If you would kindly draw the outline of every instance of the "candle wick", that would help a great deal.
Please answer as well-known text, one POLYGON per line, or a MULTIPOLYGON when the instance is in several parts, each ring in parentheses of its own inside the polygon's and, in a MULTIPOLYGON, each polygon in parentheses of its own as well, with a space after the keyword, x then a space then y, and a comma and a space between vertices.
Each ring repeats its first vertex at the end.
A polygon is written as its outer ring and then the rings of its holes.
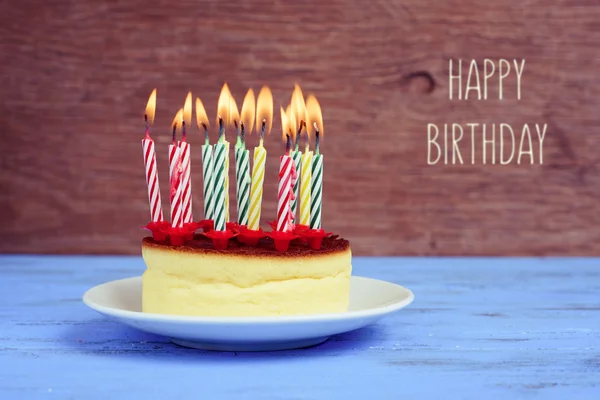
POLYGON ((295 146, 297 152, 299 144, 299 143, 303 125, 304 125, 304 121, 301 120, 299 126, 299 127, 295 136, 295 146))
POLYGON ((239 126, 238 125, 238 121, 236 120, 234 120, 234 125, 236 132, 237 136, 241 135, 240 134, 239 126))
POLYGON ((243 145, 245 142, 245 130, 243 122, 240 122, 241 132, 241 141, 243 145))
POLYGON ((182 141, 186 141, 186 135, 187 137, 186 130, 186 126, 185 121, 182 121, 182 141))
POLYGON ((314 124, 316 138, 315 151, 316 156, 317 155, 319 155, 320 137, 320 133, 316 124, 315 122, 314 124))
POLYGON ((289 153, 291 145, 291 139, 289 134, 286 134, 286 155, 289 155, 289 153))
POLYGON ((223 138, 225 132, 223 121, 223 120, 220 116, 218 117, 219 123, 219 140, 221 141, 223 138))
POLYGON ((305 123, 305 151, 309 151, 310 136, 309 135, 308 127, 305 123))
POLYGON ((260 133, 261 142, 264 138, 264 135, 266 127, 266 119, 263 119, 262 121, 261 134, 260 133))
POLYGON ((205 136, 205 142, 208 146, 209 142, 209 135, 207 126, 203 121, 201 124, 204 130, 205 136))
POLYGON ((147 138, 149 138, 149 124, 147 116, 147 114, 144 115, 145 125, 145 133, 147 138))
POLYGON ((176 134, 177 126, 176 122, 173 126, 172 137, 172 143, 175 144, 176 142, 176 134))

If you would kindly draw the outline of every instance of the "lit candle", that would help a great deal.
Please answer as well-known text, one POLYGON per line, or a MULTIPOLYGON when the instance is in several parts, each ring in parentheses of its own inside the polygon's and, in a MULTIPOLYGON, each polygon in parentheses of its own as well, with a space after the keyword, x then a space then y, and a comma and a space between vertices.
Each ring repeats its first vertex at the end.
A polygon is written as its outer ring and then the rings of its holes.
POLYGON ((229 178, 230 160, 229 162, 230 143, 224 139, 224 141, 226 147, 225 156, 225 189, 224 187, 225 193, 225 218, 226 222, 230 222, 230 206, 229 183, 229 178))
POLYGON ((255 98, 253 90, 249 89, 244 99, 241 111, 241 117, 240 126, 241 134, 238 147, 236 144, 236 164, 238 167, 236 173, 236 177, 238 184, 238 224, 243 225, 248 225, 248 220, 250 197, 250 183, 251 185, 249 158, 249 150, 246 149, 245 140, 246 134, 250 135, 254 125, 255 111, 255 98))
POLYGON ((270 132, 272 124, 273 108, 273 98, 270 89, 264 85, 257 96, 256 130, 260 132, 260 139, 259 146, 254 148, 251 188, 249 217, 248 228, 252 230, 258 230, 260 226, 261 208, 263 189, 265 166, 267 153, 263 145, 264 136, 270 132))
POLYGON ((214 229, 217 231, 225 231, 226 225, 229 219, 229 142, 227 142, 225 134, 226 127, 231 123, 231 105, 232 97, 227 84, 225 83, 221 91, 218 102, 217 119, 217 124, 219 128, 219 138, 214 147, 214 194, 215 198, 214 229))
MULTIPOLYGON (((277 231, 284 232, 289 232, 293 230, 293 216, 291 212, 291 203, 293 196, 293 189, 296 178, 296 175, 294 163, 290 155, 291 141, 290 135, 286 133, 286 150, 285 155, 280 158, 279 179, 278 197, 277 218, 277 231)), ((282 125, 289 121, 282 121, 282 125)))
MULTIPOLYGON (((306 110, 304 97, 300 88, 296 83, 292 97, 290 107, 290 128, 292 136, 294 140, 294 150, 290 153, 294 162, 297 174, 301 177, 301 164, 302 154, 299 150, 299 142, 302 130, 306 122, 306 110), (295 124, 292 125, 292 119, 295 124)), ((292 202, 292 211, 295 221, 300 219, 297 213, 298 203, 300 199, 300 179, 297 179, 294 187, 294 198, 292 202)))
MULTIPOLYGON (((229 123, 233 125, 235 129, 236 133, 236 143, 234 147, 235 180, 236 184, 235 190, 236 196, 236 206, 238 213, 239 218, 240 194, 240 183, 241 183, 239 175, 240 171, 240 163, 241 161, 239 151, 241 145, 240 128, 240 117, 237 105, 233 96, 229 93, 230 97, 229 106, 229 115, 228 119, 229 123)), ((229 223, 229 216, 227 220, 229 223)))
POLYGON ((186 126, 190 126, 191 122, 192 106, 192 94, 190 91, 186 98, 183 110, 183 114, 181 123, 182 129, 182 139, 178 144, 180 149, 182 168, 181 184, 182 196, 182 205, 183 223, 189 223, 193 222, 192 207, 191 178, 190 144, 187 141, 186 126))
POLYGON ((214 146, 214 179, 215 183, 214 190, 215 201, 214 222, 214 231, 225 231, 226 227, 226 204, 225 200, 226 178, 227 171, 226 166, 226 158, 227 146, 224 137, 224 122, 222 118, 219 118, 218 122, 219 126, 219 141, 214 146))
POLYGON ((202 147, 203 186, 204 212, 204 219, 209 220, 213 219, 214 207, 214 199, 213 192, 214 188, 213 175, 214 171, 213 150, 209 140, 208 129, 209 123, 205 109, 202 102, 199 98, 196 98, 196 121, 199 129, 204 129, 205 143, 202 147))
POLYGON ((308 127, 307 127, 305 139, 305 149, 301 159, 301 175, 300 204, 300 216, 299 220, 301 225, 309 226, 310 222, 310 212, 311 190, 312 164, 313 152, 309 150, 309 140, 308 127))
POLYGON ((320 141, 323 134, 323 123, 321 109, 317 99, 311 95, 307 97, 306 105, 308 120, 308 128, 314 131, 316 141, 315 154, 312 161, 311 175, 311 188, 310 223, 309 225, 311 229, 321 229, 322 191, 323 181, 323 156, 320 152, 320 141))
POLYGON ((163 216, 157 168, 155 147, 154 142, 150 136, 149 125, 153 124, 156 104, 156 89, 154 89, 148 101, 144 117, 146 124, 145 137, 142 141, 145 171, 147 185, 151 219, 152 222, 163 222, 163 216))
MULTIPOLYGON (((229 196, 229 142, 226 140, 225 133, 226 126, 232 123, 231 114, 231 104, 233 98, 226 82, 222 88, 218 102, 218 111, 219 133, 219 141, 225 144, 225 173, 224 177, 225 181, 224 187, 225 205, 224 203, 225 221, 229 222, 230 218, 229 205, 230 203, 229 196)), ((217 168, 216 163, 214 168, 217 168)))
POLYGON ((180 109, 173 120, 172 127, 172 143, 169 147, 169 160, 170 182, 170 193, 171 215, 171 226, 174 228, 179 228, 183 227, 182 202, 181 180, 182 166, 180 149, 177 144, 176 137, 177 126, 178 122, 182 120, 183 109, 180 109))

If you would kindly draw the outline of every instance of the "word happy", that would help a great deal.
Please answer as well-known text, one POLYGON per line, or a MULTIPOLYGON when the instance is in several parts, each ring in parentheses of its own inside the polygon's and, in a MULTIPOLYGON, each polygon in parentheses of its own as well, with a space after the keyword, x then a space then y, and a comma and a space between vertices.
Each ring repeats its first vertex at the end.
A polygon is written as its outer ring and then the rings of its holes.
MULTIPOLYGON (((480 123, 472 122, 456 123, 427 124, 427 161, 430 166, 440 163, 447 164, 481 163, 486 164, 543 164, 543 146, 548 124, 531 123, 515 126, 505 123, 480 123)), ((522 95, 522 86, 525 60, 508 60, 504 59, 496 60, 484 59, 482 63, 475 60, 465 63, 461 60, 449 59, 449 101, 463 101, 474 100, 478 101, 515 99, 520 102, 522 95), (467 63, 469 68, 462 68, 467 63), (508 91, 511 95, 507 96, 508 91)))

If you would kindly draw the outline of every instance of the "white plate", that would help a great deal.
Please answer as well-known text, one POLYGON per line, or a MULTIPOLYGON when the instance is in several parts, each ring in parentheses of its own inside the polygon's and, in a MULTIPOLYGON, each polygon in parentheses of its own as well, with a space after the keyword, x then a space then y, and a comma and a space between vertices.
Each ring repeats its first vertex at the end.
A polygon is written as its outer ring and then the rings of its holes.
POLYGON ((394 312, 410 304, 414 298, 413 292, 403 287, 389 282, 364 277, 352 276, 349 311, 341 313, 313 315, 270 317, 193 317, 145 313, 141 312, 142 284, 141 276, 104 283, 89 290, 83 295, 83 302, 91 308, 120 322, 143 331, 169 337, 172 342, 183 346, 210 350, 233 351, 265 351, 298 348, 312 346, 326 341, 330 336, 347 332, 364 327, 377 321, 387 314, 394 312))

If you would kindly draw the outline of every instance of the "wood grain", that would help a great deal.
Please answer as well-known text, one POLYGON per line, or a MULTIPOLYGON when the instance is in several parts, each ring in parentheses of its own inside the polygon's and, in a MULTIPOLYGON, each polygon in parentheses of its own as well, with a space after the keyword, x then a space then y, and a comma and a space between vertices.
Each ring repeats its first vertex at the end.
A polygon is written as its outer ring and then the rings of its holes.
MULTIPOLYGON (((240 104, 246 90, 267 84, 273 89, 276 106, 287 104, 294 82, 318 97, 324 112, 326 135, 322 148, 325 155, 324 227, 351 239, 355 254, 468 255, 507 255, 600 254, 600 177, 598 166, 600 87, 598 54, 600 7, 595 1, 570 1, 487 2, 483 1, 347 0, 288 2, 260 0, 232 1, 76 1, 58 0, 42 2, 22 0, 0 2, 0 141, 0 251, 56 253, 139 253, 140 225, 148 221, 148 209, 141 154, 142 114, 150 90, 158 87, 158 106, 155 130, 163 200, 166 196, 168 125, 190 89, 203 99, 211 116, 215 115, 219 89, 226 80, 240 104), (427 165, 427 123, 547 123, 543 165, 427 165), (448 97, 448 59, 526 59, 522 100, 514 100, 514 88, 507 86, 508 100, 450 101, 448 97)), ((275 216, 277 158, 281 151, 278 117, 267 143, 268 154, 263 223, 275 216)), ((195 131, 191 137, 195 210, 201 210, 200 134, 195 131)))
POLYGON ((300 350, 253 353, 212 352, 183 348, 172 344, 168 338, 141 332, 99 315, 80 303, 85 290, 104 282, 138 275, 145 269, 141 257, 59 256, 0 256, 0 367, 0 398, 130 399, 135 392, 137 398, 184 399, 228 399, 237 398, 280 399, 468 399, 596 399, 600 391, 597 374, 600 367, 599 291, 600 281, 599 259, 513 259, 508 264, 505 258, 356 258, 353 273, 404 285, 414 292, 416 302, 366 328, 336 336, 321 345, 300 350))

